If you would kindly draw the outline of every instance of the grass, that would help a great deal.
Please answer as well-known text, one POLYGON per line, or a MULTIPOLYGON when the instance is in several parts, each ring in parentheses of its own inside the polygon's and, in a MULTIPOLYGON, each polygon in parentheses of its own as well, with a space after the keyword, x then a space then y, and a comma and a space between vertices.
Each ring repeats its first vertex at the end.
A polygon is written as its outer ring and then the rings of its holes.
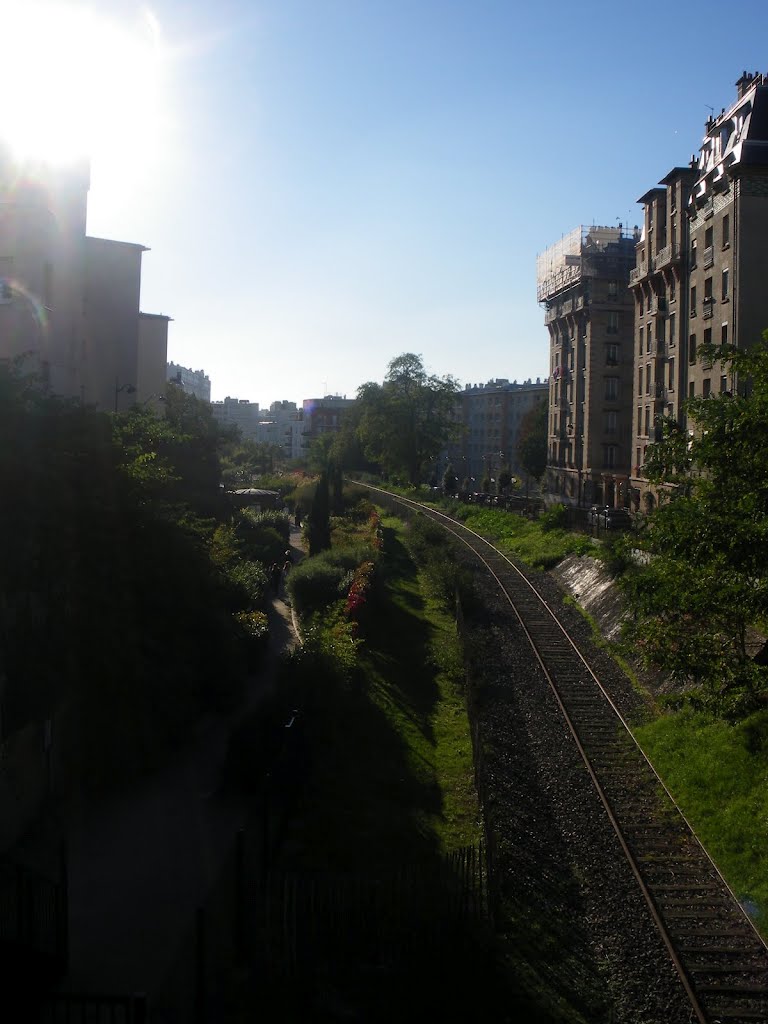
POLYGON ((311 863, 342 870, 363 865, 386 866, 450 851, 480 840, 479 809, 474 787, 471 739, 462 690, 463 658, 453 619, 432 595, 403 543, 404 524, 396 519, 385 520, 385 580, 383 591, 367 618, 355 677, 348 687, 331 687, 317 695, 311 723, 313 751, 312 788, 295 837, 311 863))
POLYGON ((636 736, 738 898, 754 905, 757 925, 768 938, 768 711, 761 711, 734 725, 704 713, 687 710, 665 716, 635 731, 636 736))
POLYGON ((542 524, 500 509, 468 507, 462 518, 468 527, 494 541, 502 551, 514 555, 530 566, 541 569, 550 569, 569 554, 581 555, 592 552, 593 544, 589 537, 558 528, 545 530, 542 524))

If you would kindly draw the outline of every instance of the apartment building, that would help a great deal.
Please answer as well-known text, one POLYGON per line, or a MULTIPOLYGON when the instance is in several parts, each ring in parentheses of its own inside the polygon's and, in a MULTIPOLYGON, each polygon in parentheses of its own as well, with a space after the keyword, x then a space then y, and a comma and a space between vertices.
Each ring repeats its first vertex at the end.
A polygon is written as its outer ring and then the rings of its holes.
POLYGON ((40 162, 19 162, 0 146, 0 360, 20 359, 25 370, 39 374, 47 391, 111 412, 154 400, 164 389, 168 318, 140 314, 141 258, 147 247, 135 244, 91 237, 85 234, 89 180, 88 162, 56 167, 40 162))
POLYGON ((497 378, 484 384, 467 384, 457 398, 456 418, 459 425, 458 438, 443 455, 444 461, 452 465, 461 483, 465 480, 475 481, 479 490, 479 483, 486 474, 493 476, 507 464, 515 475, 521 474, 517 451, 521 423, 538 402, 545 401, 548 393, 548 380, 528 380, 521 384, 504 378, 497 378))
POLYGON ((211 384, 210 379, 203 370, 193 370, 170 361, 166 366, 166 379, 181 387, 184 392, 206 402, 211 402, 211 384))
POLYGON ((302 404, 303 408, 303 448, 305 453, 314 439, 325 434, 339 432, 345 411, 355 405, 355 399, 348 399, 339 395, 327 395, 323 398, 305 399, 302 404))
POLYGON ((637 246, 637 264, 630 281, 635 300, 635 381, 634 452, 631 485, 632 506, 643 508, 651 492, 641 470, 648 444, 661 437, 661 417, 672 417, 685 427, 684 400, 734 390, 737 386, 718 362, 701 361, 701 348, 723 343, 746 347, 758 340, 768 325, 768 290, 765 283, 765 240, 768 230, 768 76, 744 73, 736 84, 737 100, 730 108, 707 120, 699 158, 693 158, 690 167, 673 169, 661 183, 638 200, 644 207, 644 230, 637 246))
POLYGON ((636 266, 630 274, 630 286, 635 300, 635 344, 633 454, 630 488, 631 506, 637 509, 646 490, 642 469, 648 444, 661 438, 661 418, 668 416, 679 418, 688 383, 687 339, 689 327, 688 285, 689 221, 686 210, 697 172, 694 160, 690 167, 674 167, 661 182, 638 199, 643 208, 643 227, 636 248, 636 266))
POLYGON ((211 403, 211 410, 214 417, 224 425, 236 426, 240 431, 243 438, 254 441, 258 440, 258 435, 260 419, 259 404, 241 399, 227 397, 222 401, 215 401, 211 403))
POLYGON ((550 344, 548 455, 545 488, 564 502, 578 505, 598 503, 621 506, 628 501, 632 432, 631 394, 633 370, 634 304, 628 286, 640 229, 628 233, 619 227, 579 226, 537 257, 537 298, 544 306, 550 344))

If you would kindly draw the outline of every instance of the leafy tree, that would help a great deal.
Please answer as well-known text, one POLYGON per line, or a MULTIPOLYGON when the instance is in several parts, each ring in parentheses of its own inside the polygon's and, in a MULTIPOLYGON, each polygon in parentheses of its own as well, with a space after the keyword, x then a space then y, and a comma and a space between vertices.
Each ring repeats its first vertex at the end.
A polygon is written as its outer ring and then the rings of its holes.
POLYGON ((540 480, 545 473, 547 462, 547 423, 548 413, 546 401, 540 401, 527 413, 521 422, 517 451, 520 463, 528 476, 540 480))
POLYGON ((317 484, 307 520, 307 535, 310 555, 314 555, 331 547, 330 521, 330 502, 328 478, 327 473, 322 473, 317 484))
POLYGON ((442 483, 444 494, 454 494, 458 491, 459 485, 458 476, 452 464, 449 464, 445 471, 442 483))
POLYGON ((435 458, 455 432, 455 397, 459 386, 453 378, 427 375, 420 356, 410 353, 404 353, 390 362, 383 384, 369 382, 361 386, 358 392, 358 433, 367 456, 381 465, 383 469, 395 478, 403 479, 414 485, 419 483, 425 466, 431 458, 435 458))
POLYGON ((506 494, 511 486, 513 478, 509 464, 505 464, 500 471, 498 475, 497 482, 498 494, 506 494))
POLYGON ((768 331, 762 343, 745 352, 723 347, 702 353, 702 359, 719 360, 741 384, 735 393, 688 400, 684 408, 691 429, 666 421, 662 441, 650 447, 644 469, 649 480, 659 486, 660 504, 648 519, 643 545, 652 556, 646 568, 630 574, 626 583, 636 617, 631 632, 646 662, 661 666, 685 681, 699 684, 716 697, 745 693, 750 700, 768 684, 766 669, 752 661, 748 645, 748 628, 768 614, 768 331))

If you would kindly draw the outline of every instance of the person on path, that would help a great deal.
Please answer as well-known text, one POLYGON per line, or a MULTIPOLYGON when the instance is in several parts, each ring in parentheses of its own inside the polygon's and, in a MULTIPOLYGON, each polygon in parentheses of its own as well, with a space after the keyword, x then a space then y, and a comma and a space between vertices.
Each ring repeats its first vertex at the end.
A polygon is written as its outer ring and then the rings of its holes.
POLYGON ((280 583, 282 575, 282 568, 279 562, 275 560, 270 567, 270 577, 273 593, 277 596, 279 592, 280 583))

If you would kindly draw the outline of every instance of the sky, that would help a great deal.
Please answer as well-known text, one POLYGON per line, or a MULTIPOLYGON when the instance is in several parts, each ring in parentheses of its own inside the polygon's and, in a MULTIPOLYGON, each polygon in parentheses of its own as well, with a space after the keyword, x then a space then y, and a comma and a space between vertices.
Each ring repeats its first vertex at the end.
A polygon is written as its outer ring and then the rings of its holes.
POLYGON ((708 0, 519 3, 509 0, 156 0, 148 6, 127 0, 100 0, 91 7, 133 36, 152 27, 154 63, 119 69, 119 103, 92 82, 86 105, 103 96, 90 136, 89 234, 144 243, 141 309, 170 316, 168 359, 209 374, 214 401, 229 396, 260 403, 354 394, 364 381, 382 381, 389 361, 405 351, 420 353, 429 372, 466 383, 544 377, 548 366, 548 338, 536 297, 536 255, 579 224, 634 225, 639 219, 638 197, 698 151, 706 117, 735 101, 734 83, 743 70, 768 72, 768 3, 748 0, 732 10, 708 0))

